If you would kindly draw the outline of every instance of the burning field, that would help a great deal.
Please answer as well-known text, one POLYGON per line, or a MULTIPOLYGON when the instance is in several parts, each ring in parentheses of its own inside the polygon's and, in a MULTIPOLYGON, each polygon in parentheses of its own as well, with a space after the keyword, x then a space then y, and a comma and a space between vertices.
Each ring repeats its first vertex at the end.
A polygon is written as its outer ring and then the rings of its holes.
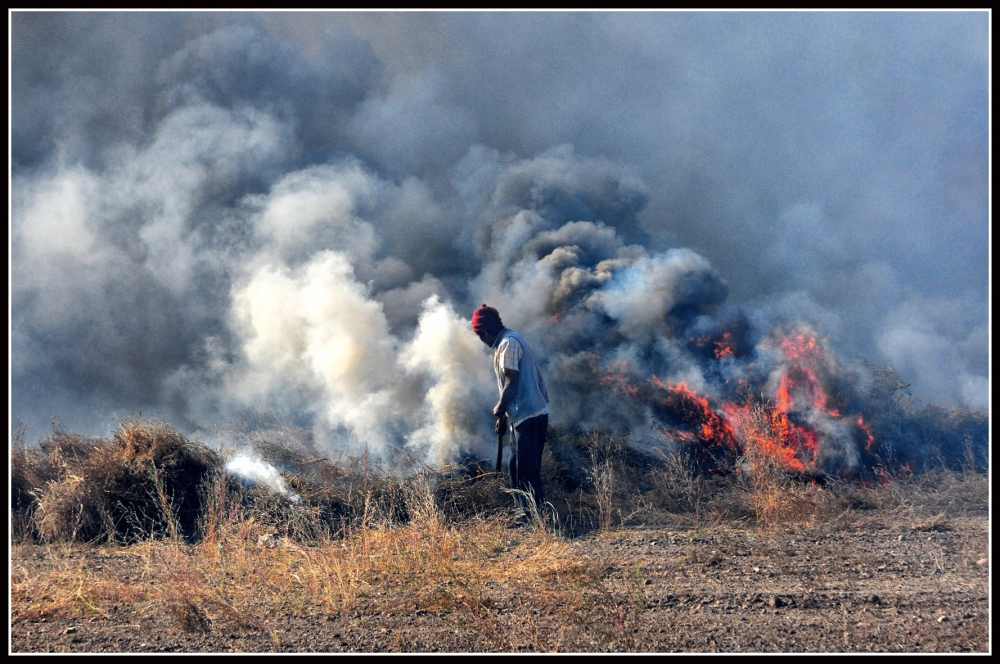
POLYGON ((989 296, 989 14, 985 13, 417 13, 11 12, 11 608, 14 651, 983 651, 988 649, 989 296), (468 320, 482 302, 528 342, 547 388, 550 427, 541 470, 549 505, 517 519, 506 476, 496 472, 491 357, 468 320))
MULTIPOLYGON (((12 649, 17 652, 334 651, 988 651, 988 415, 980 410, 919 404, 893 370, 870 363, 841 367, 809 326, 761 328, 746 317, 660 319, 658 333, 628 327, 584 304, 601 292, 592 290, 547 316, 545 341, 564 416, 552 426, 542 462, 550 511, 519 527, 507 482, 472 446, 451 447, 452 463, 429 464, 420 447, 378 447, 353 455, 319 440, 315 429, 255 411, 213 433, 212 446, 192 441, 162 422, 129 419, 107 438, 89 438, 58 429, 34 447, 15 434, 12 447, 12 649)), ((460 424, 459 392, 428 392, 460 424)))

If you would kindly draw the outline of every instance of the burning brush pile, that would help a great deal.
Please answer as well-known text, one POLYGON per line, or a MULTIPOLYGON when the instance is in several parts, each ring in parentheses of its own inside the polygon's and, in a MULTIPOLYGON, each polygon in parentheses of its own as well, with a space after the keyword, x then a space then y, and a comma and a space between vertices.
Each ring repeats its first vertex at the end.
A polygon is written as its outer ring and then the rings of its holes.
POLYGON ((790 332, 776 331, 749 349, 733 331, 724 329, 715 334, 689 338, 687 348, 702 356, 704 375, 717 377, 713 388, 719 396, 710 398, 690 388, 685 381, 664 381, 654 374, 646 377, 629 372, 628 362, 601 365, 595 357, 586 369, 597 383, 611 388, 620 398, 647 410, 654 427, 694 458, 699 473, 726 473, 749 455, 763 459, 784 472, 817 479, 873 480, 893 471, 919 472, 935 465, 955 469, 970 465, 984 471, 986 467, 985 449, 988 437, 987 413, 958 407, 916 406, 908 389, 891 369, 865 362, 862 367, 842 371, 811 329, 802 325, 790 332))
MULTIPOLYGON (((438 201, 437 185, 401 186, 353 159, 292 170, 247 192, 199 184, 198 192, 226 191, 225 202, 202 199, 189 222, 206 225, 190 238, 213 238, 190 250, 205 279, 164 267, 149 275, 156 293, 176 293, 175 309, 150 314, 138 303, 159 301, 143 294, 120 320, 140 321, 131 336, 102 335, 108 310, 87 290, 77 294, 88 310, 59 318, 78 322, 55 337, 32 328, 44 308, 29 314, 16 338, 43 344, 14 354, 23 363, 45 356, 52 366, 72 367, 58 384, 78 386, 80 379, 114 388, 101 403, 162 414, 191 428, 219 426, 249 409, 279 413, 307 429, 315 446, 298 461, 264 467, 253 458, 226 459, 232 470, 270 492, 254 499, 320 510, 324 528, 367 509, 352 502, 362 457, 405 478, 452 464, 474 465, 495 455, 490 409, 497 397, 488 351, 470 329, 469 314, 482 301, 498 309, 505 325, 529 341, 548 386, 552 430, 610 435, 637 454, 679 454, 698 476, 727 474, 753 455, 796 477, 870 482, 896 470, 961 465, 971 455, 982 468, 989 452, 986 412, 918 405, 890 369, 836 360, 868 348, 892 358, 868 332, 842 345, 823 336, 832 317, 809 292, 783 291, 756 301, 761 309, 729 305, 730 286, 708 259, 690 248, 666 246, 665 236, 646 247, 650 229, 669 230, 672 219, 643 218, 650 190, 629 168, 561 146, 524 160, 475 146, 449 174, 438 201), (128 349, 109 346, 91 358, 73 356, 77 338, 123 339, 128 349), (163 359, 154 379, 128 373, 140 366, 133 349, 163 359), (324 460, 351 454, 350 470, 342 472, 324 460), (318 503, 278 469, 306 479, 318 503), (327 491, 322 483, 339 473, 341 490, 327 491), (185 320, 184 326, 160 325, 163 316, 185 320), (153 326, 165 332, 162 340, 147 333, 153 326), (148 385, 147 394, 135 395, 133 385, 148 385)), ((39 476, 14 503, 37 505, 39 518, 80 524, 81 533, 112 532, 127 536, 130 520, 150 526, 164 513, 157 500, 184 511, 183 532, 192 533, 199 500, 191 488, 224 462, 205 451, 161 467, 154 452, 123 458, 131 448, 114 440, 109 448, 55 436, 38 458, 39 476), (118 514, 119 490, 86 498, 93 473, 111 471, 141 483, 145 503, 132 515, 118 514), (72 513, 55 506, 57 493, 86 508, 72 513)), ((107 192, 135 191, 141 203, 97 200, 74 221, 91 228, 157 223, 134 209, 170 209, 184 188, 147 193, 139 181, 109 181, 107 192)), ((47 187, 40 187, 17 213, 27 221, 48 215, 47 187)), ((975 371, 958 380, 980 404, 987 380, 975 371)), ((40 385, 47 368, 18 369, 21 380, 40 385)), ((57 280, 50 310, 63 312, 65 280, 57 280)), ((128 230, 113 237, 160 237, 162 231, 128 230)), ((588 485, 576 460, 567 485, 588 485)), ((940 395, 954 404, 967 394, 953 387, 940 395)), ((103 293, 124 279, 110 272, 103 293)), ((194 146, 167 133, 164 144, 194 146)), ((25 285, 25 302, 44 297, 25 285)), ((124 255, 101 263, 131 265, 124 255)), ((553 457, 580 457, 554 449, 553 457)), ((595 464, 586 445, 581 458, 595 464)))

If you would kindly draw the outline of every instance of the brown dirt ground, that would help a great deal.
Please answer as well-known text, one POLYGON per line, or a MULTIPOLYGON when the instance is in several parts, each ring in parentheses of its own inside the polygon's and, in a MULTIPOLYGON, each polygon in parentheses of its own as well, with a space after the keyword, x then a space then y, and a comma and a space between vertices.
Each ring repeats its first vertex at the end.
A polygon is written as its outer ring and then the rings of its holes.
MULTIPOLYGON (((516 582, 485 581, 473 602, 415 606, 404 584, 357 597, 348 611, 254 616, 241 622, 214 621, 198 610, 182 619, 164 603, 112 602, 70 618, 12 610, 11 651, 15 653, 50 652, 464 652, 468 651, 811 652, 989 652, 989 516, 984 514, 901 524, 872 519, 759 533, 753 527, 733 524, 685 529, 632 529, 607 532, 568 542, 565 552, 592 573, 567 593, 557 575, 542 594, 521 593, 516 582)), ((146 578, 142 558, 127 547, 51 547, 19 545, 12 548, 11 571, 15 585, 67 563, 124 583, 146 578)))

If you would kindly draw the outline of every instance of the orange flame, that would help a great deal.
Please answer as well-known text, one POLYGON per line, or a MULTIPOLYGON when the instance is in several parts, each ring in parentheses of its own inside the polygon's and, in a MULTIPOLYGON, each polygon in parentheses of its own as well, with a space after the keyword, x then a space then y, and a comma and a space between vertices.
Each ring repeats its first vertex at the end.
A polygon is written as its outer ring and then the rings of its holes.
MULTIPOLYGON (((837 420, 842 419, 839 409, 831 407, 821 376, 829 375, 833 370, 833 361, 811 330, 800 329, 779 339, 776 344, 787 360, 778 379, 771 406, 755 413, 749 405, 726 404, 723 409, 727 419, 746 438, 745 443, 756 451, 772 458, 788 469, 800 472, 814 471, 818 459, 821 437, 818 432, 795 421, 791 414, 806 411, 813 417, 825 417, 837 420), (751 421, 751 413, 757 417, 759 421, 751 421), (767 420, 761 424, 760 416, 767 420)), ((875 439, 859 415, 855 420, 859 430, 865 436, 866 448, 871 449, 875 439)))
MULTIPOLYGON (((755 408, 749 401, 743 405, 727 402, 714 410, 707 398, 690 389, 686 383, 666 384, 655 375, 643 384, 628 381, 626 362, 619 362, 621 371, 604 375, 600 381, 635 399, 659 409, 666 419, 679 423, 670 432, 679 441, 697 445, 709 460, 721 460, 726 455, 741 454, 743 445, 771 459, 782 467, 800 473, 815 471, 823 435, 811 426, 800 422, 826 418, 852 430, 868 452, 874 453, 875 438, 860 414, 844 419, 838 408, 832 407, 823 383, 836 372, 833 360, 811 330, 801 328, 772 342, 786 357, 768 406, 755 408)), ((715 342, 717 360, 733 355, 732 334, 728 332, 715 342)))
POLYGON ((733 343, 732 333, 727 331, 723 333, 722 339, 714 342, 715 348, 715 358, 720 359, 735 355, 733 343))
POLYGON ((728 421, 743 434, 746 444, 754 449, 756 453, 768 456, 778 462, 782 467, 799 472, 806 472, 814 469, 818 454, 819 442, 816 433, 797 424, 789 419, 788 413, 777 404, 760 412, 764 418, 765 422, 754 422, 752 417, 753 409, 749 406, 741 406, 734 404, 727 404, 723 407, 728 421))
POLYGON ((790 334, 779 342, 779 346, 790 361, 805 361, 815 364, 819 361, 824 352, 813 334, 808 331, 800 330, 790 334))
POLYGON ((703 444, 719 450, 727 450, 731 452, 738 452, 739 448, 734 430, 728 422, 710 406, 707 398, 688 388, 686 382, 681 382, 675 385, 665 385, 658 377, 652 376, 649 381, 653 387, 667 393, 660 396, 660 403, 676 414, 685 422, 689 423, 697 433, 698 440, 703 444))
POLYGON ((858 415, 856 422, 859 428, 865 436, 865 446, 867 450, 872 451, 875 440, 871 431, 865 423, 862 417, 858 415))

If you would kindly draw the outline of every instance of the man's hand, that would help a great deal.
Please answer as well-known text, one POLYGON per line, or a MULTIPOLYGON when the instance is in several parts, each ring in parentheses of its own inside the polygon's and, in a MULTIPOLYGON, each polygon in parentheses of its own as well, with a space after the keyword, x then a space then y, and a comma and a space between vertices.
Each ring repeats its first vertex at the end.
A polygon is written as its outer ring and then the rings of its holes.
POLYGON ((495 425, 495 433, 499 435, 506 431, 507 425, 507 416, 505 412, 498 414, 495 411, 494 414, 498 416, 495 425))

